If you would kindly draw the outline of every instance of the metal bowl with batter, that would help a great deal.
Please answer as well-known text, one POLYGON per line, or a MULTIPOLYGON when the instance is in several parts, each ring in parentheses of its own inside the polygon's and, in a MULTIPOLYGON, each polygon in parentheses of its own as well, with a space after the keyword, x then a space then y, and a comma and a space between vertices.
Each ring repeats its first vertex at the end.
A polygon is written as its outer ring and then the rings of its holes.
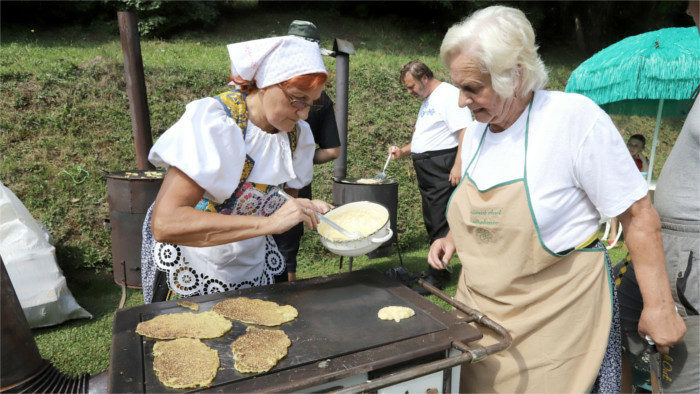
POLYGON ((320 223, 317 229, 322 243, 328 250, 337 255, 354 257, 372 252, 393 236, 393 232, 390 227, 389 212, 385 207, 380 204, 367 201, 358 201, 342 205, 324 214, 327 218, 335 222, 349 231, 363 234, 363 237, 355 239, 348 239, 325 223, 320 223))

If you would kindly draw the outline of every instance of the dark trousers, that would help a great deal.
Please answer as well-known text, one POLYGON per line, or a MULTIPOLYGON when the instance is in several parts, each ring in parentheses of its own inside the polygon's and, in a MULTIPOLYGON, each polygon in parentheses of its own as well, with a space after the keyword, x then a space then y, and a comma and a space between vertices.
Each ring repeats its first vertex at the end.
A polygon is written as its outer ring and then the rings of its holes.
MULTIPOLYGON (((303 223, 300 223, 284 233, 272 235, 280 252, 285 260, 285 270, 282 274, 275 276, 275 281, 276 283, 288 281, 288 273, 296 273, 297 257, 300 245, 300 241, 304 231, 303 223)), ((299 190, 298 197, 311 199, 312 197, 310 184, 299 190)))
POLYGON ((426 152, 418 154, 412 154, 413 163, 422 199, 422 210, 424 222, 431 244, 437 239, 446 236, 449 230, 446 218, 446 208, 454 189, 449 180, 449 174, 455 162, 457 153, 457 146, 450 149, 426 152))

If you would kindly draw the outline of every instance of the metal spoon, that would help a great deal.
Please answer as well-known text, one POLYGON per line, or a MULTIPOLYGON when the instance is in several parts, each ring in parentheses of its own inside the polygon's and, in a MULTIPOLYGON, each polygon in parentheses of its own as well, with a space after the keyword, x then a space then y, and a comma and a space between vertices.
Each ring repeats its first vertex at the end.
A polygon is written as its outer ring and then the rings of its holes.
MULTIPOLYGON (((359 233, 355 232, 351 232, 345 229, 329 219, 323 215, 316 212, 318 219, 324 222, 345 236, 349 239, 358 239, 364 236, 359 233)), ((293 199, 293 197, 288 194, 280 189, 278 192, 279 195, 286 199, 293 199)))
POLYGON ((389 153, 389 155, 385 164, 382 171, 377 174, 373 179, 379 181, 386 179, 387 175, 386 177, 385 171, 390 161, 391 157, 391 153, 389 153))

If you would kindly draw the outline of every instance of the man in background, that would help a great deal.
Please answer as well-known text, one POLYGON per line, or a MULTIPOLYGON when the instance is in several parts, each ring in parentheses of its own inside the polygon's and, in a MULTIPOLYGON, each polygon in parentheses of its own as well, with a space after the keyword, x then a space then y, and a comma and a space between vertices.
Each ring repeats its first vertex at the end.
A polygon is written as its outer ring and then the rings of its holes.
MULTIPOLYGON (((310 126, 315 141, 318 146, 314 153, 313 164, 322 164, 336 159, 340 154, 340 142, 334 110, 334 103, 324 90, 318 101, 314 103, 320 105, 319 109, 310 110, 307 120, 310 126)), ((303 234, 303 222, 284 233, 273 236, 286 262, 286 271, 276 278, 276 282, 285 281, 294 281, 296 277, 297 256, 301 238, 303 234)), ((294 35, 319 44, 322 55, 330 55, 332 52, 320 46, 320 35, 318 29, 312 22, 296 20, 289 25, 288 35, 294 35)), ((312 199, 311 183, 298 191, 289 191, 294 197, 312 199)))
MULTIPOLYGON (((454 189, 461 179, 461 163, 459 147, 463 132, 472 119, 469 109, 458 107, 459 90, 452 85, 435 79, 432 70, 422 62, 415 60, 403 66, 400 75, 400 80, 409 94, 423 101, 417 119, 411 142, 403 147, 391 146, 389 151, 393 160, 411 154, 422 199, 422 210, 425 226, 431 242, 446 235, 449 229, 445 215, 447 204, 454 189)), ((448 271, 429 268, 429 275, 424 280, 440 289, 451 279, 448 271)))
MULTIPOLYGON (((687 328, 684 340, 670 348, 668 354, 659 354, 660 362, 648 365, 653 371, 652 380, 655 376, 661 392, 684 393, 700 393, 700 293, 700 268, 699 264, 700 248, 700 99, 698 86, 683 112, 687 115, 680 133, 659 175, 654 196, 654 206, 660 218, 667 273, 675 305, 687 328)), ((624 271, 620 270, 618 293, 627 296, 619 299, 623 321, 623 342, 626 346, 629 367, 623 361, 623 392, 633 392, 633 370, 641 369, 634 360, 641 358, 639 352, 648 342, 638 334, 635 326, 642 303, 641 295, 638 290, 633 263, 624 271)), ((687 11, 700 29, 700 0, 690 0, 687 11)), ((648 357, 658 357, 652 354, 648 357)))

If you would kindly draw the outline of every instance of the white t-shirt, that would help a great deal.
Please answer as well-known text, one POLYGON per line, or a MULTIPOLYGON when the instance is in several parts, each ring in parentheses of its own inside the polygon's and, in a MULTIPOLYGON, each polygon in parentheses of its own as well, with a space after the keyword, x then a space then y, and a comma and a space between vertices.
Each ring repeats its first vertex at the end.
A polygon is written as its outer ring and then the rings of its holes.
POLYGON ((472 120, 471 113, 468 108, 460 108, 458 104, 459 90, 449 83, 441 82, 434 90, 429 97, 423 101, 417 119, 411 143, 411 153, 419 153, 447 149, 455 147, 459 144, 459 135, 458 131, 466 127, 472 120))
POLYGON ((189 103, 182 117, 156 141, 149 154, 149 161, 159 167, 175 166, 186 174, 205 190, 205 197, 215 202, 220 203, 229 198, 238 185, 247 153, 256 163, 247 180, 254 183, 275 185, 287 182, 287 187, 300 188, 310 183, 313 176, 313 164, 311 159, 315 151, 315 143, 308 123, 302 120, 297 123, 298 136, 297 147, 292 155, 288 134, 284 132, 273 134, 267 133, 249 121, 244 142, 241 130, 232 118, 228 117, 222 105, 214 98, 204 98, 189 103))
MULTIPOLYGON (((527 154, 527 183, 536 220, 545 245, 555 253, 581 244, 599 228, 600 217, 613 217, 620 214, 648 193, 648 186, 635 164, 621 136, 609 116, 592 101, 585 96, 560 92, 536 91, 530 115, 527 154)), ((525 135, 528 113, 527 108, 512 126, 500 133, 484 132, 486 124, 475 121, 467 128, 462 146, 462 174, 469 167, 469 176, 481 191, 508 181, 523 178, 523 166, 525 155, 525 135), (476 158, 475 153, 481 143, 481 148, 476 158)))

